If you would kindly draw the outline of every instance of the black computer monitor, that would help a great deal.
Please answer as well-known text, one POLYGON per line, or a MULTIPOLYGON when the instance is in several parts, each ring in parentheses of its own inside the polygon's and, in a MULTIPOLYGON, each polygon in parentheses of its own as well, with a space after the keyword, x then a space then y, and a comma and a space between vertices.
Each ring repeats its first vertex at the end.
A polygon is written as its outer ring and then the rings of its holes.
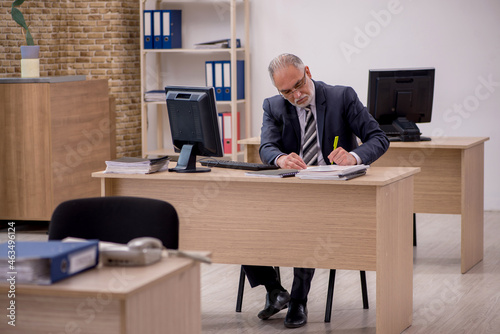
POLYGON ((428 138, 420 136, 420 131, 415 123, 431 122, 434 86, 435 68, 416 68, 414 69, 391 69, 369 70, 368 95, 368 110, 379 123, 381 127, 390 137, 395 136, 404 141, 408 141, 431 140, 428 138))
POLYGON ((217 116, 215 92, 213 87, 190 87, 170 86, 165 87, 167 108, 169 119, 172 138, 175 151, 180 153, 176 167, 168 170, 178 172, 208 172, 211 168, 196 167, 196 155, 222 157, 223 151, 217 116))

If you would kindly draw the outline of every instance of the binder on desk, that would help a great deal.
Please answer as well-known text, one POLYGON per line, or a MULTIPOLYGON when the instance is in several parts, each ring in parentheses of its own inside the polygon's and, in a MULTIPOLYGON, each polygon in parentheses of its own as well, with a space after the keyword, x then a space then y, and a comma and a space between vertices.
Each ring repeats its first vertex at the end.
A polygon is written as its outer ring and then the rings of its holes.
MULTIPOLYGON (((223 112, 222 115, 222 128, 223 144, 224 154, 232 154, 232 140, 240 140, 240 114, 241 113, 237 112, 237 122, 236 137, 232 129, 232 112, 223 112)), ((240 144, 237 145, 237 151, 241 150, 240 149, 240 144)))
POLYGON ((181 10, 161 10, 161 35, 162 43, 161 48, 165 49, 180 48, 182 47, 181 20, 181 10))
POLYGON ((144 44, 144 49, 153 49, 153 37, 152 33, 153 29, 153 15, 152 17, 153 11, 151 10, 144 10, 143 15, 143 30, 144 36, 143 35, 144 44))
POLYGON ((37 284, 47 285, 94 267, 98 264, 98 240, 90 240, 83 242, 73 242, 51 241, 40 242, 16 241, 15 246, 8 243, 4 243, 0 245, 0 278, 3 282, 11 276, 15 276, 16 283, 37 284))
POLYGON ((153 10, 155 11, 152 11, 153 17, 153 48, 156 49, 161 49, 162 47, 162 20, 161 11, 157 10, 153 10))

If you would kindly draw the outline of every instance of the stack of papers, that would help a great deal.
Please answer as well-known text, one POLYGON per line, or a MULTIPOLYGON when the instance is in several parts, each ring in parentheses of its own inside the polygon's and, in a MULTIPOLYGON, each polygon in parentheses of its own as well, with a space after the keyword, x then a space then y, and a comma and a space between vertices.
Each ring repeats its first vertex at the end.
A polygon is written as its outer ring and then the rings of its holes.
POLYGON ((295 175, 302 179, 334 180, 346 180, 361 176, 366 174, 366 171, 369 166, 367 165, 343 166, 335 165, 329 165, 325 166, 321 166, 309 167, 307 169, 301 170, 295 175))
POLYGON ((168 156, 156 158, 146 158, 128 157, 124 157, 110 161, 106 161, 107 168, 103 173, 135 174, 148 174, 160 171, 164 171, 168 169, 168 165, 169 161, 168 156))
POLYGON ((165 102, 166 100, 166 94, 164 90, 150 90, 152 91, 148 91, 144 94, 144 98, 145 102, 165 102))

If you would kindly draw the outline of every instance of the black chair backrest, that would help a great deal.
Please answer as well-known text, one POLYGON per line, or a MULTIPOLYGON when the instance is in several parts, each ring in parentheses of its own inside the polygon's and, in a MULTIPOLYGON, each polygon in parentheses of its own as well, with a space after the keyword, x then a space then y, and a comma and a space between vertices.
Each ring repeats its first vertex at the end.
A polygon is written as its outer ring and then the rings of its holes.
POLYGON ((132 239, 139 237, 148 236, 160 239, 165 247, 171 249, 178 249, 179 223, 177 212, 171 204, 160 200, 136 197, 118 196, 116 197, 100 197, 69 200, 58 205, 54 211, 49 226, 49 240, 59 240, 69 237, 82 238, 121 243, 126 243, 132 239))

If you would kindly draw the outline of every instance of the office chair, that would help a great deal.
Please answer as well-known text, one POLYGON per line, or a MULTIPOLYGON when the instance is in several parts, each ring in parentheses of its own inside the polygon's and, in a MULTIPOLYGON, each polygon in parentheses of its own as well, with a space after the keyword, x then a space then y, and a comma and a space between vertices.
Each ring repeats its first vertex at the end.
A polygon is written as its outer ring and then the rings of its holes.
MULTIPOLYGON (((325 317, 324 322, 330 322, 333 303, 334 285, 335 283, 336 269, 330 269, 329 276, 329 280, 327 294, 327 300, 325 312, 325 317)), ((238 287, 237 299, 236 308, 236 312, 241 312, 242 305, 245 280, 246 274, 241 266, 240 273, 240 277, 238 287)), ((363 308, 368 310, 369 306, 367 289, 366 278, 366 271, 360 271, 361 288, 362 292, 363 308)), ((281 282, 280 275, 280 271, 279 267, 274 267, 278 277, 278 281, 281 282)))
POLYGON ((177 213, 172 205, 164 201, 153 199, 121 196, 119 197, 100 197, 69 200, 58 205, 54 211, 50 222, 48 236, 50 240, 59 240, 68 237, 91 239, 98 239, 102 241, 121 243, 126 243, 132 239, 139 237, 150 236, 160 239, 165 247, 169 249, 178 249, 179 222, 177 213))

